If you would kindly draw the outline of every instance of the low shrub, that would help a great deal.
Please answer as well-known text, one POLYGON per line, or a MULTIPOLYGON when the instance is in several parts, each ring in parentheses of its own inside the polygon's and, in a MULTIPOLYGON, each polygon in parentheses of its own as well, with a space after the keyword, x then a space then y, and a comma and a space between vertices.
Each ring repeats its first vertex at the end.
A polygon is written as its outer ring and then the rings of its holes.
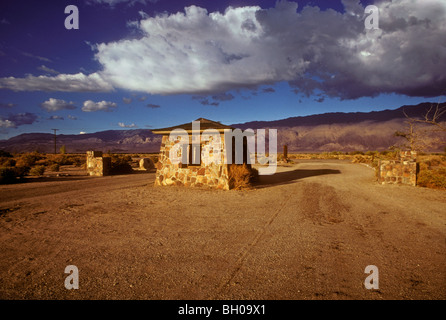
POLYGON ((3 167, 14 167, 16 165, 16 161, 12 158, 8 157, 0 157, 0 166, 3 167))
POLYGON ((60 165, 57 163, 52 164, 49 168, 49 170, 55 172, 59 172, 60 168, 60 165))
POLYGON ((16 173, 13 167, 1 167, 0 170, 0 184, 12 183, 13 182, 16 180, 16 173))
POLYGON ((417 185, 423 187, 433 188, 438 189, 446 189, 446 168, 442 167, 433 169, 428 169, 426 165, 420 164, 420 171, 417 177, 417 185))
POLYGON ((431 158, 424 161, 429 167, 432 167, 439 166, 441 163, 440 159, 436 158, 431 158))
POLYGON ((112 154, 111 157, 111 173, 114 174, 123 174, 132 173, 133 171, 131 163, 132 163, 132 157, 128 155, 116 155, 112 154))
POLYGON ((29 172, 30 175, 36 176, 40 176, 44 174, 45 170, 45 166, 39 165, 32 167, 29 172))
POLYGON ((258 170, 254 168, 250 168, 245 164, 241 165, 233 164, 229 166, 229 180, 230 188, 238 190, 250 188, 253 182, 258 181, 258 170))
POLYGON ((154 164, 156 164, 159 160, 159 156, 152 156, 150 157, 154 164))
POLYGON ((51 162, 47 160, 49 159, 44 158, 46 159, 42 159, 35 161, 34 166, 48 166, 52 163, 51 162))
POLYGON ((355 155, 354 155, 351 161, 354 163, 367 163, 371 162, 371 157, 364 156, 362 155, 357 154, 355 155))
POLYGON ((35 165, 37 161, 42 160, 45 158, 44 156, 37 152, 33 152, 31 153, 27 153, 23 154, 18 157, 16 165, 22 167, 31 167, 35 165))
POLYGON ((27 175, 29 174, 30 168, 31 167, 21 166, 16 166, 14 169, 18 178, 22 178, 27 175))
POLYGON ((20 179, 27 175, 29 171, 29 167, 0 167, 0 184, 12 183, 17 181, 18 177, 20 179))
POLYGON ((49 155, 47 156, 49 165, 54 164, 58 164, 59 166, 64 165, 70 165, 74 163, 72 159, 68 156, 64 154, 59 154, 55 155, 49 155))
POLYGON ((4 150, 0 150, 0 157, 5 157, 12 158, 13 156, 12 154, 4 150))
POLYGON ((69 155, 71 163, 77 167, 81 167, 82 165, 86 163, 86 158, 85 156, 77 155, 69 155))

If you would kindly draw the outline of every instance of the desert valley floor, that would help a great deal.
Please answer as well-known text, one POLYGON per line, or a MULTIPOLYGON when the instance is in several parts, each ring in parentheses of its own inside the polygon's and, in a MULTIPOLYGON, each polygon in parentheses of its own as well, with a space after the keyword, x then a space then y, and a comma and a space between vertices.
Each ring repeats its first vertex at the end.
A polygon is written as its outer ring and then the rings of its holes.
POLYGON ((363 165, 333 160, 309 160, 285 167, 280 167, 274 176, 263 177, 255 189, 243 191, 226 191, 179 187, 153 187, 155 173, 101 177, 73 176, 0 186, 0 299, 446 299, 446 192, 410 186, 379 185, 374 179, 374 170, 363 165), (379 268, 379 290, 367 290, 363 283, 368 275, 363 272, 369 264, 379 268), (79 290, 67 290, 64 285, 67 265, 76 265, 79 271, 79 290))

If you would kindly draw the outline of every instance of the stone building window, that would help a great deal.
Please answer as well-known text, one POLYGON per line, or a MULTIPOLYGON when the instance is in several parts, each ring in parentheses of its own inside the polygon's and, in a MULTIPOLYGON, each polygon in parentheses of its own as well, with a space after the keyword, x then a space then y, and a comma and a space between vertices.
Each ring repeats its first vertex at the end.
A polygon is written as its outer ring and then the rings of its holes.
POLYGON ((186 148, 185 147, 188 156, 187 157, 187 161, 184 161, 187 163, 181 163, 181 168, 186 168, 192 166, 201 166, 201 152, 202 150, 201 145, 192 144, 188 144, 186 148))
POLYGON ((191 144, 188 146, 189 154, 189 166, 201 166, 201 144, 197 145, 195 144, 191 144))

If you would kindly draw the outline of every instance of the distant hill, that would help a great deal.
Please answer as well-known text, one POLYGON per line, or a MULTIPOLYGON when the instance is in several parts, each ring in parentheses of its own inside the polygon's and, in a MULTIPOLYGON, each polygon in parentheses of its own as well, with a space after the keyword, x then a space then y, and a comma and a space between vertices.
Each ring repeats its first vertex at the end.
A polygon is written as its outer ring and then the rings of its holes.
MULTIPOLYGON (((280 120, 272 121, 255 121, 232 125, 244 129, 250 128, 254 129, 259 128, 273 127, 277 128, 281 127, 314 126, 336 124, 353 124, 367 121, 380 122, 385 122, 396 119, 405 119, 404 112, 410 117, 415 117, 422 118, 426 112, 434 103, 427 102, 416 105, 405 105, 393 110, 389 110, 366 112, 359 112, 343 113, 339 112, 319 114, 315 115, 292 117, 280 120)), ((439 106, 446 106, 445 102, 439 106)), ((442 118, 446 122, 446 116, 442 118)))
MULTIPOLYGON (((418 105, 403 106, 394 110, 372 111, 374 112, 332 113, 295 117, 273 121, 255 121, 230 125, 242 129, 260 129, 274 128, 278 129, 278 151, 281 151, 281 146, 286 144, 290 152, 358 151, 385 150, 403 140, 394 136, 394 132, 405 128, 405 117, 403 111, 409 116, 422 118, 425 113, 433 103, 422 103, 418 105)), ((88 150, 109 151, 117 153, 143 153, 158 152, 162 136, 153 134, 149 129, 133 129, 131 130, 110 130, 87 134, 67 135, 61 134, 57 135, 57 142, 58 148, 64 144, 68 153, 83 152, 88 150)), ((54 135, 50 133, 25 133, 6 140, 0 140, 0 149, 12 152, 27 152, 31 151, 54 152, 54 135)), ((431 134, 425 141, 430 147, 430 151, 443 151, 446 144, 446 135, 439 136, 431 134)), ((446 116, 441 120, 446 122, 446 116)), ((441 105, 446 107, 446 102, 441 105)))
MULTIPOLYGON (((410 117, 417 118, 422 118, 434 103, 427 102, 416 105, 405 105, 393 110, 365 112, 339 113, 341 112, 295 117, 273 121, 255 121, 231 125, 243 129, 274 128, 278 129, 278 152, 283 145, 287 145, 290 152, 360 151, 379 150, 385 150, 392 146, 403 143, 402 138, 394 136, 395 131, 404 131, 407 127, 405 113, 410 117)), ((446 134, 432 133, 426 133, 426 144, 430 147, 425 151, 443 151, 446 146, 446 134)), ((424 126, 429 132, 433 126, 424 126)), ((445 114, 440 121, 446 121, 445 114)), ((439 107, 445 107, 446 103, 442 103, 439 107)), ((418 125, 421 129, 424 125, 418 125)))
MULTIPOLYGON (((93 133, 68 135, 62 134, 57 134, 57 150, 64 144, 68 153, 83 153, 89 150, 94 150, 106 152, 110 151, 116 153, 125 153, 134 152, 147 153, 159 151, 161 140, 161 136, 153 134, 150 130, 144 129, 134 129, 130 130, 110 130, 93 133)), ((40 152, 54 152, 54 135, 50 133, 26 133, 11 138, 7 140, 0 140, 0 148, 12 152, 28 152, 37 150, 40 152)))

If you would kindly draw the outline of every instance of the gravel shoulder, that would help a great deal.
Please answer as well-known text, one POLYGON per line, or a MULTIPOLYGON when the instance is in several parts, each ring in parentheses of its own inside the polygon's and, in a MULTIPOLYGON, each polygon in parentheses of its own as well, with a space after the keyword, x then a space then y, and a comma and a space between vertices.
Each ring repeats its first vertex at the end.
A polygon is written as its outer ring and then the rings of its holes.
POLYGON ((320 299, 446 299, 446 192, 406 186, 383 186, 375 183, 373 170, 365 166, 336 160, 307 160, 294 165, 279 168, 275 176, 264 176, 254 189, 245 191, 225 191, 178 187, 153 187, 155 173, 147 173, 97 178, 80 176, 39 182, 0 186, 0 299, 320 299), (368 290, 364 288, 365 268, 370 264, 379 268, 379 290, 368 290), (79 270, 79 290, 67 290, 64 286, 66 265, 76 265, 79 270))

